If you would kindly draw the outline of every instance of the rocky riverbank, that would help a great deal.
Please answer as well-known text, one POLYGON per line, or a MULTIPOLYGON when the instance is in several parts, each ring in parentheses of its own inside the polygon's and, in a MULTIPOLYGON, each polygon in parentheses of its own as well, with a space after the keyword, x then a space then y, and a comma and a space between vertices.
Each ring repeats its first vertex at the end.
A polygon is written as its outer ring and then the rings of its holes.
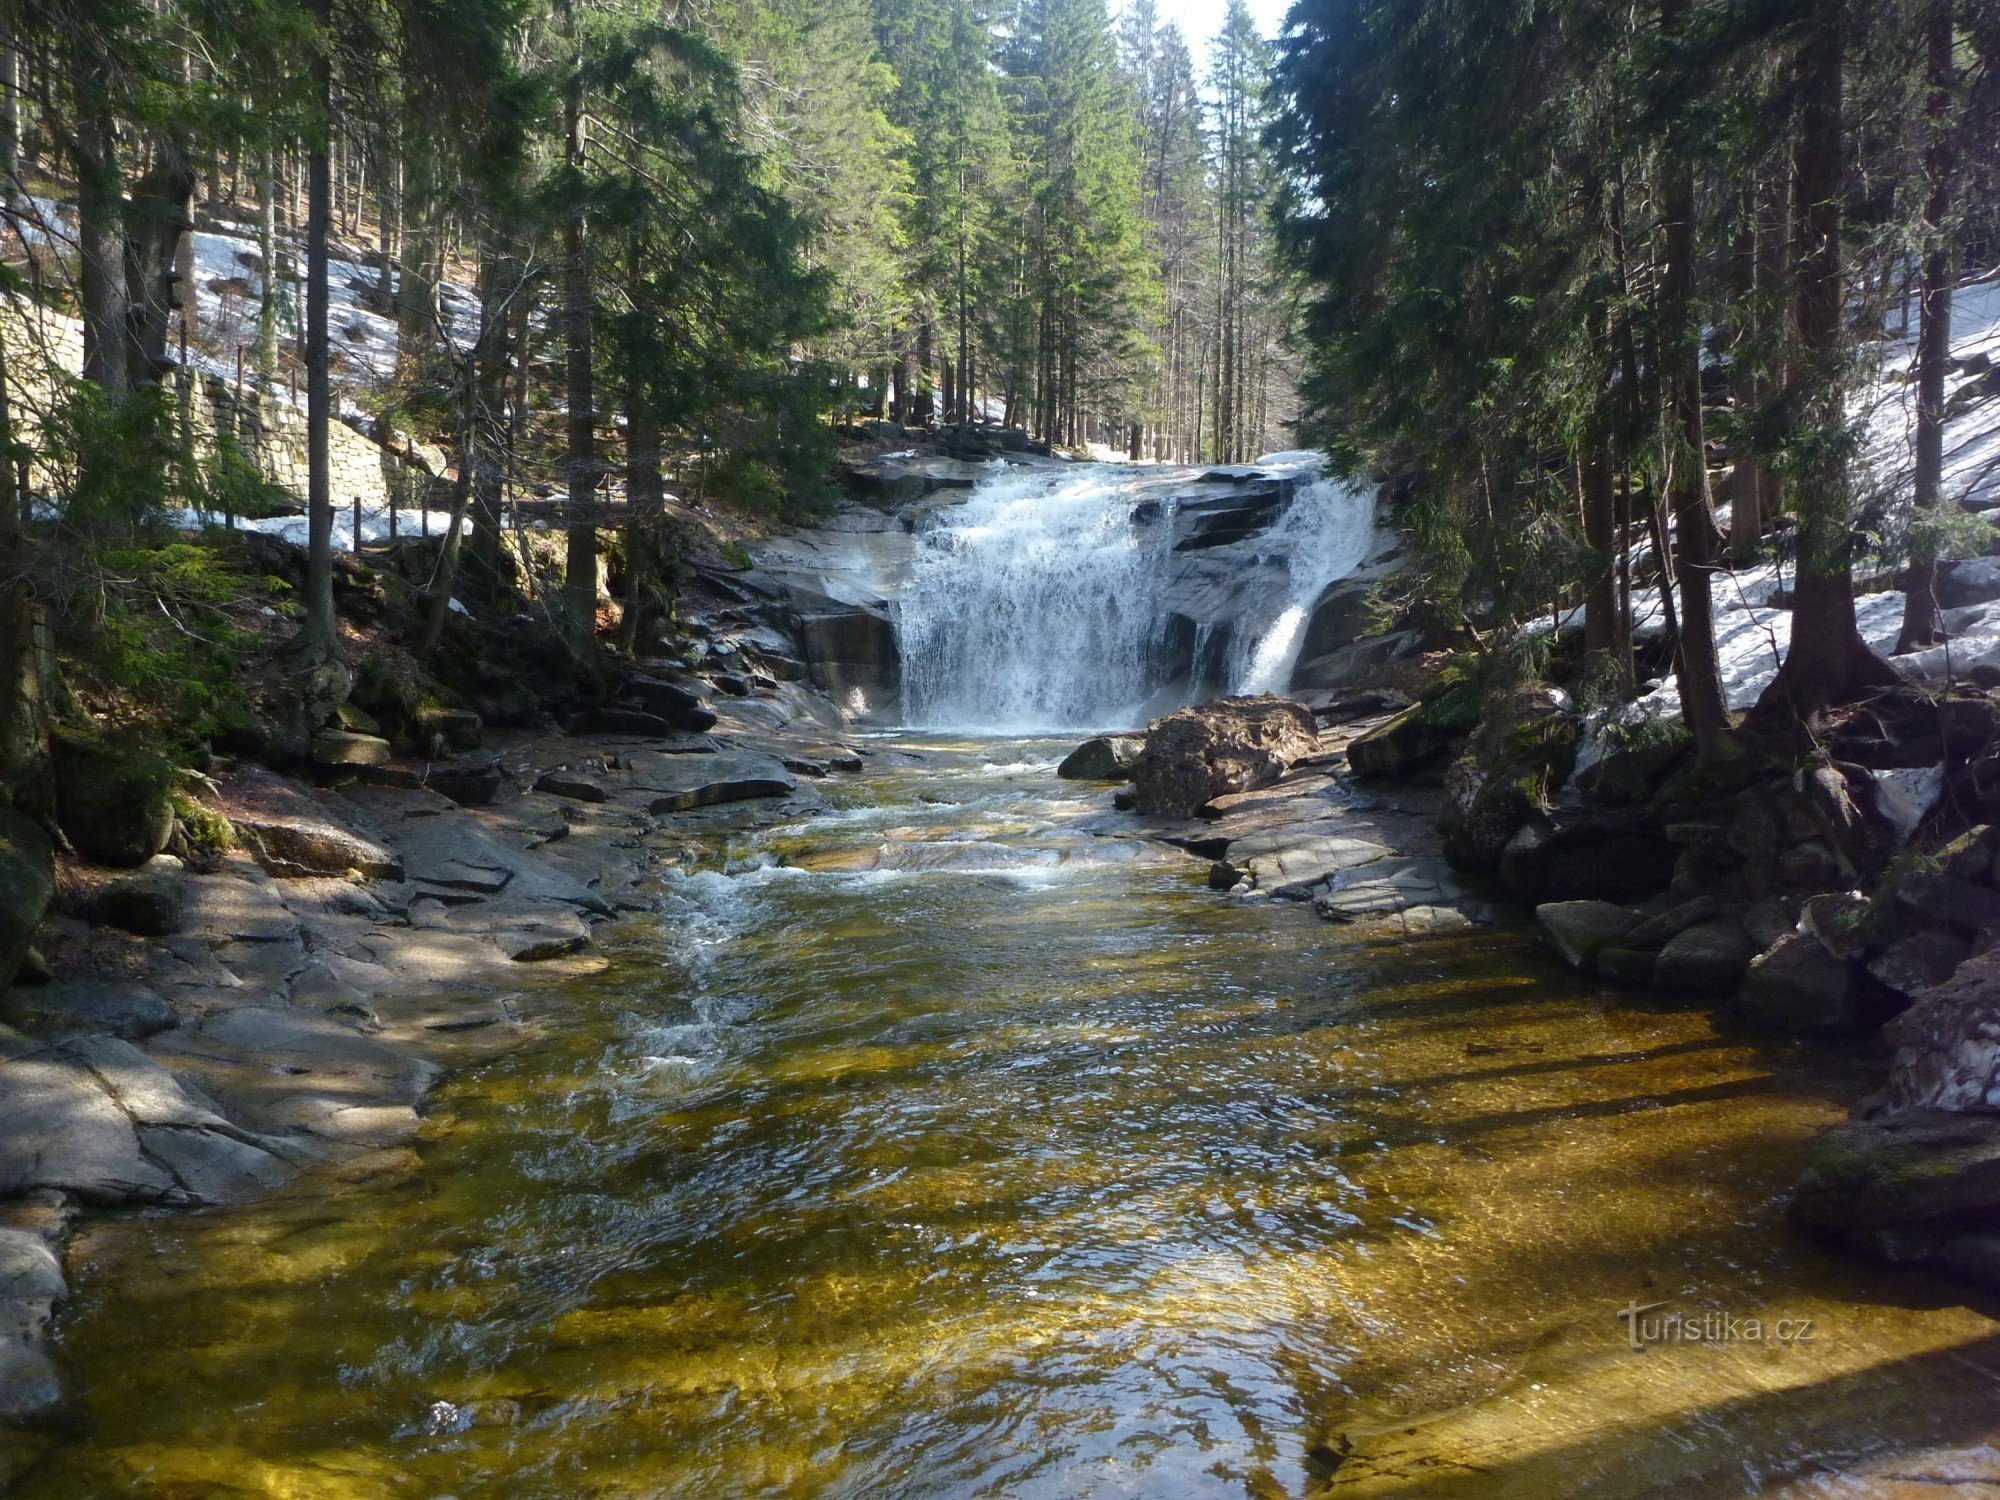
POLYGON ((326 766, 308 782, 243 762, 214 768, 189 814, 226 847, 185 859, 162 853, 135 871, 59 858, 54 902, 20 982, 0 993, 0 1410, 15 1421, 47 1417, 64 1399, 46 1333, 67 1290, 61 1253, 82 1212, 97 1208, 217 1206, 324 1179, 399 1179, 408 1172, 424 1100, 443 1070, 526 1045, 558 1019, 547 1000, 561 980, 600 966, 621 920, 653 910, 662 882, 674 877, 681 837, 750 803, 778 818, 819 804, 815 781, 862 769, 864 752, 843 741, 823 700, 789 687, 714 710, 707 733, 671 732, 612 713, 584 716, 574 731, 505 731, 489 736, 472 775, 465 760, 326 766))

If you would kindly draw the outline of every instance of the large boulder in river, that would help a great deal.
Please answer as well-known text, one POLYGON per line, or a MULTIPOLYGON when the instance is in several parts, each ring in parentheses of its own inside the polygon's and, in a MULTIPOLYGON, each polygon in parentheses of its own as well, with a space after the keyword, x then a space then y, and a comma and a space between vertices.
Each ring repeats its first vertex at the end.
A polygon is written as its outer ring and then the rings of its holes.
POLYGON ((1138 735, 1125 734, 1093 737, 1079 745, 1057 766, 1057 775, 1064 779, 1108 781, 1126 781, 1131 779, 1134 767, 1144 747, 1144 738, 1138 735))
POLYGON ((1197 707, 1182 709, 1151 724, 1132 773, 1140 811, 1148 815, 1188 817, 1217 797, 1275 783, 1293 763, 1318 751, 1318 726, 1311 711, 1298 702, 1267 694, 1216 699, 1197 707))
POLYGON ((29 948, 34 933, 46 913, 54 890, 51 840, 41 826, 21 813, 0 805, 0 990, 11 983, 29 948))

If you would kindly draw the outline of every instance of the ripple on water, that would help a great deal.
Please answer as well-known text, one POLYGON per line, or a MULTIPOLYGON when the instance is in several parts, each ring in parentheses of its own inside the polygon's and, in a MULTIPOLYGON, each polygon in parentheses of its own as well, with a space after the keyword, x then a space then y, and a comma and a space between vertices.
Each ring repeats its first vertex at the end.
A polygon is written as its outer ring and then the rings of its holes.
POLYGON ((403 1187, 98 1229, 87 1241, 68 1347, 86 1411, 17 1489, 48 1500, 126 1492, 332 1497, 749 1495, 1231 1496, 1304 1492, 1345 1444, 1339 1487, 1360 1494, 1700 1494, 1807 1484, 1818 1466, 1990 1428, 1988 1323, 1929 1288, 1866 1279, 1785 1236, 1780 1203, 1801 1146, 1856 1084, 1840 1063, 1760 1052, 1687 1015, 1596 993, 1505 937, 1374 945, 1295 910, 1218 902, 1191 861, 1064 832, 1019 751, 970 746, 953 774, 883 773, 853 792, 876 804, 757 834, 716 835, 669 893, 656 937, 561 996, 558 1025, 532 1048, 451 1080, 439 1096, 419 1174, 403 1187), (1631 1297, 1766 1307, 1819 1318, 1829 1337, 1808 1349, 1627 1351, 1610 1311, 1631 1297), (810 870, 798 860, 896 849, 890 868, 810 870))

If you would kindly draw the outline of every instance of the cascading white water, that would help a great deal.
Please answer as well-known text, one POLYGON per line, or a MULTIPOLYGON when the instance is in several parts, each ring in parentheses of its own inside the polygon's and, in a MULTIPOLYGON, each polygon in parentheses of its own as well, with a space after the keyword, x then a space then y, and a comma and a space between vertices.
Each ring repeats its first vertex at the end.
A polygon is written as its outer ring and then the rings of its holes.
POLYGON ((1172 516, 1138 502, 1159 496, 1166 476, 1157 468, 1111 464, 999 473, 919 534, 910 574, 894 603, 906 720, 915 726, 1007 732, 1115 727, 1137 723, 1167 684, 1165 594, 1177 567, 1222 565, 1273 570, 1273 581, 1233 620, 1194 620, 1198 655, 1214 631, 1227 629, 1232 646, 1227 675, 1231 691, 1282 690, 1290 674, 1312 605, 1324 588, 1359 565, 1372 536, 1373 498, 1365 489, 1318 475, 1323 459, 1288 453, 1258 464, 1261 470, 1302 480, 1286 509, 1264 534, 1189 563, 1175 554, 1172 516))

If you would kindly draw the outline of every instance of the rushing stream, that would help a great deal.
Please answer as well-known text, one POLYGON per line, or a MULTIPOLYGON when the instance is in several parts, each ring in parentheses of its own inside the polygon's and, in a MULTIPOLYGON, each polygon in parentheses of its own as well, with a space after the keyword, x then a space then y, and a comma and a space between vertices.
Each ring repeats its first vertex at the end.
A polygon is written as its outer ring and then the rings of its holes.
POLYGON ((1080 831, 1102 803, 1051 776, 1051 743, 878 742, 877 772, 830 788, 834 810, 759 832, 750 813, 709 814, 659 923, 633 927, 615 968, 544 1005, 546 1035, 444 1087, 409 1177, 201 1215, 138 1215, 93 1232, 64 1340, 83 1410, 19 1486, 25 1497, 1051 1496, 1279 1496, 1329 1477, 1364 1494, 1858 1493, 1817 1483, 1821 1468, 1990 1426, 1989 1324, 1923 1284, 1885 1281, 1827 1262, 1783 1232, 1779 1199, 1805 1141, 1858 1085, 1853 1068, 1719 1037, 1700 1013, 1652 1009, 1572 982, 1522 940, 1482 936, 1370 944, 1295 907, 1229 902, 1202 888, 1201 866, 1161 847, 1080 831), (1814 1321, 1812 1339, 1786 1344, 1629 1348, 1615 1309, 1631 1301, 1814 1321))

